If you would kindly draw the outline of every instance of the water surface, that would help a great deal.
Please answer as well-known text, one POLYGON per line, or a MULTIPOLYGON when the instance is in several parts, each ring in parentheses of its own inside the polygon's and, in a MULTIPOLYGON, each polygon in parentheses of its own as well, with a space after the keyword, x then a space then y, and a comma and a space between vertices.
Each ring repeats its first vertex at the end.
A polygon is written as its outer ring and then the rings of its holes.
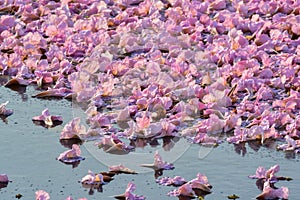
MULTIPOLYGON (((64 199, 71 194, 74 199, 85 197, 89 199, 113 199, 112 196, 123 193, 129 181, 134 182, 137 187, 136 194, 144 195, 149 199, 177 199, 166 195, 174 187, 161 186, 155 183, 154 172, 136 166, 136 170, 141 173, 134 175, 127 175, 123 174, 116 176, 113 181, 103 187, 103 192, 93 191, 82 187, 78 181, 86 174, 89 169, 95 172, 107 171, 108 167, 104 163, 109 164, 111 160, 117 162, 117 157, 108 155, 101 157, 95 157, 82 145, 82 156, 86 158, 75 168, 57 161, 56 157, 68 148, 61 145, 58 138, 63 126, 73 118, 71 101, 54 99, 47 100, 30 97, 38 92, 31 86, 21 93, 4 87, 0 87, 0 103, 9 101, 8 108, 14 110, 14 114, 7 118, 7 123, 0 121, 0 173, 6 173, 11 181, 6 188, 0 189, 0 199, 15 199, 15 195, 22 194, 22 199, 34 199, 36 190, 46 190, 54 200, 64 199), (45 108, 49 108, 50 113, 54 115, 63 115, 64 123, 56 127, 48 129, 36 125, 31 121, 32 117, 40 114, 45 108)), ((175 170, 169 171, 164 171, 164 176, 172 177, 176 175, 182 176, 187 180, 195 178, 197 173, 205 174, 213 188, 213 193, 204 198, 208 200, 214 200, 227 199, 227 195, 236 194, 242 199, 253 199, 260 193, 255 184, 255 180, 250 179, 246 176, 254 174, 257 167, 262 166, 268 168, 276 164, 280 165, 281 169, 278 175, 286 176, 294 178, 289 182, 285 181, 277 183, 277 186, 287 186, 290 191, 290 199, 299 199, 300 192, 298 188, 300 184, 299 163, 299 155, 289 154, 274 150, 274 145, 269 148, 263 146, 254 151, 248 144, 244 145, 247 151, 243 156, 242 151, 238 154, 234 146, 224 142, 206 156, 202 156, 206 152, 197 145, 187 145, 186 151, 175 153, 179 155, 174 159, 175 170), (199 159, 199 150, 202 157, 199 159)), ((163 151, 160 144, 155 148, 148 146, 143 149, 138 149, 136 153, 142 153, 148 156, 153 154, 155 150, 163 151)), ((183 141, 175 144, 171 152, 187 143, 183 141)), ((169 156, 162 153, 163 160, 169 161, 169 156)), ((125 157, 120 158, 121 162, 125 157)), ((154 161, 149 159, 149 163, 154 161)))

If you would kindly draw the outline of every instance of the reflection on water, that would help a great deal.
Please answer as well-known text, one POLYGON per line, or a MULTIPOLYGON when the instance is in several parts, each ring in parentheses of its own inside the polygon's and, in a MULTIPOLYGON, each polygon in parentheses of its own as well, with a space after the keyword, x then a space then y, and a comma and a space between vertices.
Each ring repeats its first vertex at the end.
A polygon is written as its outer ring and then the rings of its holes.
POLYGON ((89 195, 93 195, 95 192, 96 191, 101 193, 103 192, 103 188, 102 184, 92 184, 94 185, 82 183, 82 187, 88 189, 88 193, 89 195))
POLYGON ((150 147, 155 148, 159 147, 161 145, 159 141, 162 141, 162 147, 164 150, 165 151, 170 151, 180 139, 179 137, 171 136, 165 136, 167 137, 158 138, 160 139, 154 138, 147 138, 149 139, 138 138, 130 140, 130 146, 132 146, 135 148, 143 148, 147 146, 149 144, 150 147))
POLYGON ((26 86, 15 85, 11 85, 6 87, 10 89, 13 91, 17 92, 21 97, 22 101, 27 101, 28 99, 28 95, 26 93, 26 86))
POLYGON ((0 189, 3 188, 7 187, 8 186, 8 182, 6 183, 4 183, 0 182, 0 189))
POLYGON ((245 142, 242 142, 237 144, 233 144, 236 153, 242 156, 245 156, 247 152, 247 148, 246 145, 252 149, 253 151, 258 152, 262 146, 263 147, 269 149, 276 150, 276 148, 277 144, 275 140, 271 139, 266 139, 263 144, 262 144, 260 140, 253 140, 245 142))
POLYGON ((62 124, 64 122, 60 121, 53 121, 51 126, 50 126, 46 124, 45 123, 44 121, 40 121, 32 120, 35 125, 44 127, 44 128, 48 129, 49 128, 53 128, 62 124))
POLYGON ((71 162, 67 162, 59 161, 67 165, 71 165, 73 169, 74 168, 78 167, 81 161, 79 160, 80 161, 71 162))
POLYGON ((77 138, 73 138, 71 139, 60 139, 59 141, 61 145, 67 148, 71 149, 73 144, 82 145, 83 141, 81 139, 77 138))

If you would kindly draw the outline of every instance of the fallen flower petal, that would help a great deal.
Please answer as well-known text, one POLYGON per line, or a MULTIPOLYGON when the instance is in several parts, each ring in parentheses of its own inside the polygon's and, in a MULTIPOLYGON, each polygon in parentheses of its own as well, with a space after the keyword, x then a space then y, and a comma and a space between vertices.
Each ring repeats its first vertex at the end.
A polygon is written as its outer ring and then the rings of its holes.
POLYGON ((82 178, 81 181, 82 184, 92 185, 105 184, 103 177, 103 175, 99 173, 100 174, 94 174, 93 172, 89 170, 87 175, 82 178))
POLYGON ((128 168, 121 164, 117 165, 109 166, 109 172, 113 172, 119 174, 119 173, 132 174, 137 174, 137 172, 135 172, 135 171, 128 168))
POLYGON ((58 160, 65 163, 72 163, 77 162, 85 159, 79 155, 81 155, 81 151, 79 145, 75 144, 73 144, 72 147, 72 149, 66 151, 62 153, 61 153, 57 159, 58 160))
POLYGON ((174 164, 168 163, 162 160, 162 158, 159 154, 158 151, 156 151, 154 157, 154 163, 152 164, 141 164, 142 167, 154 168, 152 169, 157 170, 171 170, 175 168, 173 165, 174 164))
POLYGON ((60 139, 66 139, 81 138, 81 135, 84 135, 86 132, 86 130, 85 126, 81 125, 80 124, 80 118, 77 117, 72 120, 67 124, 64 127, 60 135, 60 139))
POLYGON ((50 88, 46 91, 44 91, 32 96, 33 97, 41 98, 52 97, 66 97, 66 96, 71 94, 73 92, 69 89, 65 88, 54 89, 50 88))
POLYGON ((181 186, 177 189, 169 192, 168 195, 170 196, 174 196, 178 197, 179 196, 183 196, 188 197, 195 198, 196 195, 195 194, 192 188, 191 184, 187 183, 185 183, 185 184, 181 186))
POLYGON ((36 196, 36 200, 50 200, 50 195, 46 192, 42 190, 39 190, 35 192, 36 196))
POLYGON ((6 109, 6 105, 10 102, 8 100, 7 102, 0 104, 0 116, 3 116, 5 118, 13 114, 13 110, 6 109))
POLYGON ((289 191, 287 187, 283 187, 276 189, 271 187, 269 182, 268 181, 264 183, 264 185, 263 192, 259 195, 256 198, 256 199, 261 200, 271 200, 280 198, 281 199, 288 199, 289 193, 289 191))
POLYGON ((8 183, 9 181, 8 176, 5 174, 0 174, 0 183, 8 183))
POLYGON ((20 86, 27 86, 31 83, 30 82, 29 80, 25 80, 25 79, 18 77, 16 77, 11 79, 3 85, 6 87, 9 87, 17 85, 20 86))
POLYGON ((135 184, 130 182, 131 183, 128 183, 127 187, 124 194, 114 196, 114 198, 118 199, 127 200, 142 200, 147 199, 143 196, 140 196, 133 193, 136 189, 136 188, 135 184))
POLYGON ((188 182, 182 177, 180 176, 176 176, 173 178, 167 177, 163 177, 159 179, 156 180, 157 183, 161 185, 170 186, 170 185, 175 186, 180 186, 188 182))
POLYGON ((44 109, 46 110, 43 110, 41 115, 33 117, 32 119, 33 121, 37 121, 42 123, 43 126, 43 124, 47 127, 52 127, 56 125, 61 124, 63 119, 62 118, 61 116, 54 116, 50 115, 48 108, 44 109))

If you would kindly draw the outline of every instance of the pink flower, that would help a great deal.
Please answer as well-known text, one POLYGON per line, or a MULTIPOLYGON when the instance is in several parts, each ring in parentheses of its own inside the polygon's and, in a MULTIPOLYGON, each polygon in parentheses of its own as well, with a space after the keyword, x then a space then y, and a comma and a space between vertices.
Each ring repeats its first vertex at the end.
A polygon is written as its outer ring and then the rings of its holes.
MULTIPOLYGON (((67 200, 72 200, 74 199, 70 196, 65 199, 67 200)), ((87 198, 80 198, 77 200, 87 200, 87 198)))
POLYGON ((36 200, 50 200, 50 195, 46 192, 42 190, 39 190, 35 192, 36 198, 36 200))
POLYGON ((69 96, 72 92, 71 90, 66 88, 62 88, 56 89, 48 88, 48 90, 46 91, 44 91, 32 96, 33 97, 41 98, 54 97, 67 97, 68 94, 69 96))
POLYGON ((249 178, 255 179, 259 179, 266 178, 267 171, 263 166, 262 168, 261 166, 257 168, 256 173, 257 174, 249 176, 249 178))
POLYGON ((133 174, 137 174, 135 171, 128 168, 121 164, 117 165, 109 166, 109 172, 113 172, 118 174, 118 173, 133 174))
POLYGON ((53 83, 54 79, 54 77, 53 73, 45 71, 39 71, 37 70, 34 72, 36 77, 36 82, 39 87, 43 86, 41 85, 44 84, 48 84, 53 83))
POLYGON ((263 167, 258 167, 255 175, 248 176, 249 178, 256 179, 263 179, 263 180, 274 184, 280 180, 292 180, 291 178, 287 177, 277 176, 275 175, 280 169, 279 165, 275 165, 271 167, 267 170, 263 167))
POLYGON ((100 142, 97 142, 98 147, 103 149, 106 153, 117 154, 121 155, 124 154, 128 154, 134 147, 127 145, 122 141, 113 133, 109 136, 104 136, 100 142))
POLYGON ((222 119, 221 119, 215 114, 210 114, 208 119, 204 120, 199 122, 198 127, 200 132, 208 133, 210 134, 214 134, 222 132, 222 131, 226 124, 226 121, 222 119))
POLYGON ((192 143, 199 143, 205 145, 216 145, 220 143, 220 141, 217 137, 213 137, 206 134, 207 133, 200 133, 202 132, 199 133, 194 137, 192 141, 194 142, 192 143))
POLYGON ((168 193, 169 196, 177 196, 175 197, 182 196, 194 198, 196 196, 190 183, 185 183, 185 184, 179 187, 179 188, 168 193))
POLYGON ((54 116, 50 115, 48 108, 46 108, 46 109, 42 111, 42 115, 33 117, 32 120, 34 121, 38 121, 42 123, 47 127, 52 127, 58 124, 61 124, 63 119, 62 118, 61 116, 54 116))
POLYGON ((117 199, 121 199, 136 200, 144 200, 145 198, 144 196, 140 196, 133 193, 136 189, 136 188, 135 184, 130 182, 131 183, 128 183, 127 187, 124 194, 118 195, 114 197, 117 199))
POLYGON ((277 198, 284 199, 288 199, 289 193, 289 191, 287 187, 275 188, 271 187, 269 181, 268 181, 264 183, 264 185, 262 193, 255 198, 260 200, 271 199, 279 199, 277 198))
POLYGON ((91 171, 89 170, 87 175, 85 176, 81 179, 81 183, 84 184, 91 185, 100 184, 100 185, 105 183, 103 179, 103 175, 99 173, 100 174, 95 174, 91 171))
POLYGON ((72 163, 77 162, 85 159, 80 156, 81 155, 81 151, 79 145, 75 144, 73 144, 72 147, 72 149, 66 151, 60 154, 58 158, 56 159, 65 163, 72 163))
POLYGON ((97 113, 96 115, 88 118, 88 122, 89 124, 92 128, 99 127, 111 127, 111 123, 112 117, 108 116, 105 115, 101 113, 97 113))
POLYGON ((226 1, 224 0, 215 0, 217 1, 212 1, 214 2, 210 4, 211 7, 216 10, 221 10, 226 8, 226 1))
POLYGON ((139 129, 144 129, 148 127, 149 127, 151 119, 151 118, 146 115, 146 113, 145 113, 141 116, 143 117, 138 117, 136 118, 137 126, 139 129))
POLYGON ((145 167, 153 168, 155 170, 173 170, 175 168, 172 163, 167 163, 167 162, 162 160, 162 158, 159 154, 158 151, 156 151, 154 157, 154 163, 152 164, 143 164, 140 166, 145 167))
POLYGON ((171 186, 170 185, 176 186, 180 186, 186 183, 187 182, 183 177, 179 176, 175 176, 174 178, 167 177, 163 177, 159 179, 156 180, 157 183, 161 185, 171 186))
POLYGON ((64 139, 81 138, 86 132, 86 128, 84 127, 86 126, 80 125, 80 118, 73 118, 69 123, 65 125, 60 135, 60 139, 64 139))
POLYGON ((287 136, 286 134, 285 139, 287 143, 288 144, 283 144, 278 146, 277 149, 287 151, 294 151, 298 152, 297 148, 298 150, 300 147, 300 140, 295 140, 288 135, 287 136))
POLYGON ((8 183, 9 181, 8 176, 5 174, 0 174, 0 183, 8 183))

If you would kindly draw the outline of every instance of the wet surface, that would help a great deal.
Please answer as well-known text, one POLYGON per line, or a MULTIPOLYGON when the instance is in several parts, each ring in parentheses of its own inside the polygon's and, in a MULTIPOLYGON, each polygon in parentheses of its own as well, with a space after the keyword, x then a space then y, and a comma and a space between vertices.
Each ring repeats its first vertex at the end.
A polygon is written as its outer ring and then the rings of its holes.
MULTIPOLYGON (((85 188, 78 182, 86 174, 89 169, 95 172, 107 171, 108 167, 104 163, 109 163, 110 158, 117 160, 116 156, 124 159, 123 155, 105 155, 103 159, 94 157, 83 145, 82 149, 82 156, 86 158, 74 168, 56 160, 60 153, 67 150, 67 146, 63 146, 59 140, 59 135, 64 125, 73 118, 71 101, 54 99, 48 100, 30 97, 38 92, 31 86, 20 90, 0 87, 0 102, 9 101, 7 109, 13 109, 14 113, 5 120, 0 122, 0 172, 8 175, 10 181, 7 186, 0 189, 0 199, 15 199, 18 194, 22 195, 21 199, 34 199, 35 191, 42 190, 48 191, 52 199, 65 199, 70 195, 75 199, 85 197, 89 199, 113 199, 112 196, 124 193, 127 183, 132 180, 137 186, 136 194, 144 195, 148 199, 177 199, 173 197, 168 197, 167 193, 176 187, 161 186, 155 183, 154 171, 144 172, 142 168, 137 168, 137 172, 143 172, 135 175, 123 174, 115 176, 113 181, 103 186, 102 190, 85 188), (52 115, 63 115, 63 124, 49 129, 33 124, 31 118, 40 114, 47 107, 52 115)), ((277 187, 284 186, 289 187, 290 199, 298 199, 300 194, 298 186, 300 185, 299 162, 299 155, 285 153, 280 151, 276 151, 272 142, 262 147, 254 143, 236 146, 224 142, 210 151, 198 145, 188 145, 184 153, 176 158, 174 163, 175 169, 163 171, 163 175, 173 177, 178 174, 188 180, 195 178, 197 173, 205 174, 213 187, 212 194, 207 195, 204 199, 227 199, 228 195, 236 194, 242 199, 253 199, 261 192, 255 184, 256 180, 249 179, 247 175, 253 175, 258 166, 270 167, 276 164, 280 165, 281 169, 278 175, 292 177, 292 181, 282 181, 277 183, 277 187)), ((154 145, 142 149, 138 148, 136 153, 152 153, 157 149, 161 149, 161 145, 154 145)), ((169 152, 176 151, 177 145, 181 148, 185 143, 177 142, 169 152)), ((167 154, 162 154, 163 158, 169 162, 167 154)), ((152 163, 152 159, 145 163, 152 163)), ((157 141, 162 145, 162 141, 157 141)))

